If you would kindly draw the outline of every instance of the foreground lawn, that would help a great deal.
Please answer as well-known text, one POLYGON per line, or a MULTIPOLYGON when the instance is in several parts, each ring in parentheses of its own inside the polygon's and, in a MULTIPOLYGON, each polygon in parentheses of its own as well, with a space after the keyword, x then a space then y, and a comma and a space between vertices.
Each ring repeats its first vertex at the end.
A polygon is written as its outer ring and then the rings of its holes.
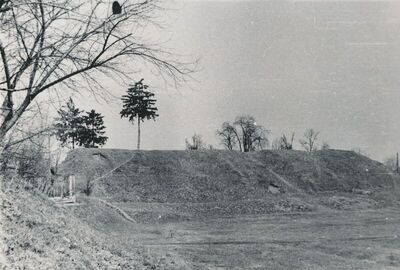
POLYGON ((137 249, 144 246, 155 254, 167 254, 191 269, 400 269, 400 210, 393 208, 375 209, 337 211, 333 210, 317 210, 312 212, 260 215, 248 215, 231 218, 211 218, 205 221, 173 221, 157 223, 136 224, 127 222, 122 225, 113 224, 113 230, 106 235, 112 243, 117 242, 127 250, 133 252, 137 249))

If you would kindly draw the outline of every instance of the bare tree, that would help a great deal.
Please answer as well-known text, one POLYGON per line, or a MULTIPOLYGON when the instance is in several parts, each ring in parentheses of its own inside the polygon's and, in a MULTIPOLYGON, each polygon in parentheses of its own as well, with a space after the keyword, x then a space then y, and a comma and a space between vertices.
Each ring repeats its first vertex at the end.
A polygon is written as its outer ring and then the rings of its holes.
POLYGON ((0 119, 0 142, 3 142, 5 136, 39 95, 52 89, 56 91, 79 89, 89 90, 96 95, 101 95, 105 90, 99 80, 99 76, 106 76, 114 80, 129 79, 128 77, 138 71, 137 67, 149 62, 162 76, 172 77, 176 83, 185 79, 186 75, 193 71, 190 66, 175 60, 171 54, 155 44, 145 41, 143 36, 136 33, 143 33, 146 26, 157 16, 157 11, 161 9, 157 0, 139 0, 139 2, 124 1, 122 5, 123 9, 120 15, 112 15, 110 1, 100 0, 90 0, 86 1, 74 0, 54 0, 14 1, 0 0, 0 67, 0 89, 3 98, 0 119))
POLYGON ((231 150, 235 149, 235 148, 238 144, 241 150, 241 147, 240 138, 235 128, 235 127, 228 122, 224 122, 222 125, 221 129, 216 131, 217 136, 220 137, 220 141, 221 143, 226 149, 231 150))
POLYGON ((206 147, 206 145, 202 138, 202 136, 198 134, 194 134, 191 139, 192 141, 193 142, 189 142, 186 138, 185 142, 186 144, 186 149, 189 150, 196 150, 205 149, 206 147))
POLYGON ((315 144, 319 134, 319 132, 315 131, 311 128, 312 129, 307 129, 305 133, 304 134, 305 139, 300 139, 299 141, 300 143, 306 151, 311 152, 316 150, 316 148, 315 144))
POLYGON ((246 152, 254 151, 258 149, 260 150, 264 148, 268 144, 268 140, 267 136, 268 132, 263 126, 257 124, 254 117, 247 115, 243 115, 245 116, 240 116, 235 119, 234 125, 241 131, 236 132, 241 135, 237 136, 240 137, 239 142, 241 145, 241 151, 246 152))

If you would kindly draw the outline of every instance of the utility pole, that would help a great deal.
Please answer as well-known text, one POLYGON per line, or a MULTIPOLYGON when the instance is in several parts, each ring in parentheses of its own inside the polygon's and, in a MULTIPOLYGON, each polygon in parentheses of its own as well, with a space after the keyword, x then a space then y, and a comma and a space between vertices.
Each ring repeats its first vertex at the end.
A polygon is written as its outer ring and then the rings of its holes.
POLYGON ((396 173, 399 173, 399 155, 397 151, 396 156, 396 173))

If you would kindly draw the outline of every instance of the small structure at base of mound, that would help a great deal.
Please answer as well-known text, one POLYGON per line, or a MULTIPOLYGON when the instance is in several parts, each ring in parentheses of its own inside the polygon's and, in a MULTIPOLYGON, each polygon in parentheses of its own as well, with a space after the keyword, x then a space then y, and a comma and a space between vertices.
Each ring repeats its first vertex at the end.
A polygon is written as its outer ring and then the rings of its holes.
POLYGON ((51 191, 49 195, 50 199, 57 204, 62 205, 67 205, 76 204, 76 192, 75 190, 76 184, 75 176, 73 175, 72 175, 65 176, 58 176, 53 183, 53 186, 51 191), (67 186, 68 184, 68 188, 67 190, 67 186))

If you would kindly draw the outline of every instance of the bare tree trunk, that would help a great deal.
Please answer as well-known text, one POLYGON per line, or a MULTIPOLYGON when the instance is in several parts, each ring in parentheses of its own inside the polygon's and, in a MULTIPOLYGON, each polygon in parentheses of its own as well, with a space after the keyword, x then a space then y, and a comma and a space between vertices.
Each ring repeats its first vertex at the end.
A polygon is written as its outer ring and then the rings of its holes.
POLYGON ((137 146, 137 150, 140 150, 140 117, 138 117, 138 137, 137 146))
POLYGON ((240 152, 244 151, 242 149, 242 143, 238 134, 236 130, 234 128, 233 130, 235 135, 238 141, 240 152))

